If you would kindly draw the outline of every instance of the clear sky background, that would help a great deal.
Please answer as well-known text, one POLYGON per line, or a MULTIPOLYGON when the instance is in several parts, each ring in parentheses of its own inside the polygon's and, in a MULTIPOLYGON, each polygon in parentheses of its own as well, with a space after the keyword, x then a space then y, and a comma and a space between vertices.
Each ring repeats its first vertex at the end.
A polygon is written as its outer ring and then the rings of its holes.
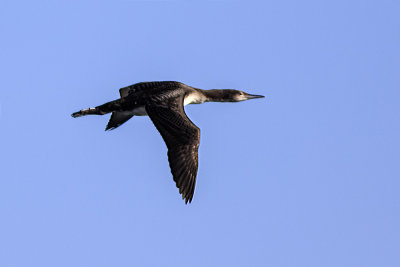
POLYGON ((373 266, 400 267, 400 74, 400 5, 398 1, 294 1, 223 1, 102 1, 78 3, 71 1, 2 1, 0 5, 0 71, 1 75, 0 98, 0 266, 80 267, 95 266, 319 266, 373 266), (187 205, 181 200, 169 169, 165 144, 148 117, 135 117, 113 132, 104 132, 109 116, 95 116, 73 119, 69 114, 83 108, 92 107, 117 98, 119 88, 138 82, 154 80, 177 80, 199 88, 236 88, 255 94, 263 94, 267 98, 238 103, 210 103, 185 107, 188 115, 201 129, 198 180, 192 205, 187 205))

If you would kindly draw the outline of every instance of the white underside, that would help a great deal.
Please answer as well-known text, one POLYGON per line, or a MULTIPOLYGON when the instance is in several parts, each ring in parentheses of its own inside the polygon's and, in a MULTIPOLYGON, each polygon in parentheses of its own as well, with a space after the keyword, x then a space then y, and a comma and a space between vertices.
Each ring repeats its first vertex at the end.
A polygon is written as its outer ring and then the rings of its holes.
POLYGON ((196 92, 195 92, 188 94, 184 99, 184 106, 188 105, 189 104, 197 104, 204 103, 205 100, 203 95, 200 94, 196 92))

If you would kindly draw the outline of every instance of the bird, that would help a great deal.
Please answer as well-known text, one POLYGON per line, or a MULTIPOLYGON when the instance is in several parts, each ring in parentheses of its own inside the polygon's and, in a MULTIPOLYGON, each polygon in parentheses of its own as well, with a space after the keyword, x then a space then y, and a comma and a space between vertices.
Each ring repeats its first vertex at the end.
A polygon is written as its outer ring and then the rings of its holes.
POLYGON ((230 89, 212 89, 206 90, 189 86, 181 82, 171 81, 155 81, 151 82, 141 82, 119 89, 120 98, 92 108, 83 109, 70 115, 75 118, 88 115, 104 115, 110 113, 112 114, 105 130, 113 130, 120 126, 130 119, 134 116, 149 116, 154 125, 162 137, 168 149, 167 155, 172 175, 178 189, 186 204, 191 203, 193 198, 198 168, 198 150, 200 142, 200 129, 189 119, 184 110, 184 106, 191 104, 200 104, 206 102, 238 102, 251 99, 262 98, 265 96, 249 94, 240 90, 230 89))

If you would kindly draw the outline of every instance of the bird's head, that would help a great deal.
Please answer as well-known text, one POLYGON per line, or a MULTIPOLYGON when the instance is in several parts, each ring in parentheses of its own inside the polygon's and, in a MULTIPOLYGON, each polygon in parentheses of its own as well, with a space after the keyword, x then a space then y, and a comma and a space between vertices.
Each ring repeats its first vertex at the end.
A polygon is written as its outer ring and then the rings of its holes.
POLYGON ((249 94, 239 90, 232 90, 233 98, 235 101, 236 102, 252 99, 260 98, 264 98, 264 96, 262 95, 257 95, 249 94))

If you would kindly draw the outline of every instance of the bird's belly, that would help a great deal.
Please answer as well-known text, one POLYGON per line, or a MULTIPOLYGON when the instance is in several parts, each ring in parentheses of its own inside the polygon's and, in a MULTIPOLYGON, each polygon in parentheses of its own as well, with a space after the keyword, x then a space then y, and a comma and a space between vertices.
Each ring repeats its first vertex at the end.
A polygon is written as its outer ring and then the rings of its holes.
POLYGON ((133 114, 133 115, 140 116, 146 116, 148 115, 146 111, 145 106, 142 106, 135 108, 131 111, 133 114))

